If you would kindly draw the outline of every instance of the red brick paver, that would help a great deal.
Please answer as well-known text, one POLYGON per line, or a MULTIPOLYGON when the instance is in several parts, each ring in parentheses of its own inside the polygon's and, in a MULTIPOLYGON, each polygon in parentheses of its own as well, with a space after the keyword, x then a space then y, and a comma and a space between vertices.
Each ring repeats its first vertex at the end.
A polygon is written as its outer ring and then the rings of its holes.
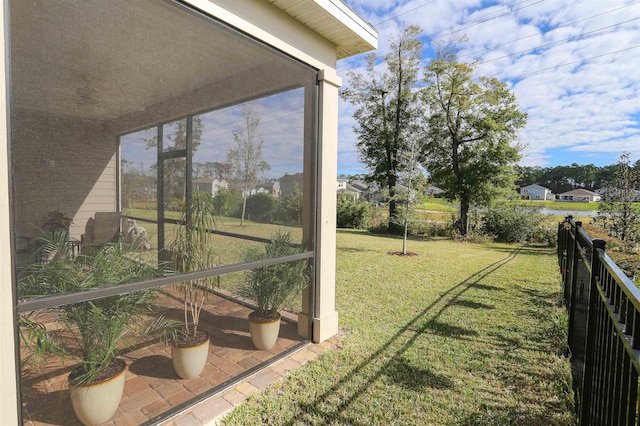
MULTIPOLYGON (((211 334, 210 352, 206 366, 200 377, 187 380, 178 378, 173 369, 170 356, 170 347, 158 342, 148 342, 145 346, 133 349, 122 356, 128 366, 124 394, 116 415, 105 425, 112 426, 138 425, 161 415, 171 409, 256 366, 305 341, 297 335, 297 324, 283 321, 278 344, 275 349, 268 351, 256 350, 251 343, 246 322, 250 309, 223 298, 213 297, 209 300, 213 305, 208 314, 201 317, 201 327, 211 334)), ((24 424, 31 426, 53 425, 80 426, 80 422, 75 419, 69 398, 67 376, 72 366, 53 359, 40 370, 27 368, 23 371, 22 394, 24 424)), ((248 396, 276 381, 293 368, 312 358, 310 354, 317 355, 316 351, 303 350, 297 352, 272 366, 258 372, 243 382, 226 389, 167 421, 164 425, 202 425, 211 422, 244 401, 248 396), (297 357, 299 361, 291 361, 291 357, 297 357)), ((176 307, 168 308, 175 311, 176 307)))

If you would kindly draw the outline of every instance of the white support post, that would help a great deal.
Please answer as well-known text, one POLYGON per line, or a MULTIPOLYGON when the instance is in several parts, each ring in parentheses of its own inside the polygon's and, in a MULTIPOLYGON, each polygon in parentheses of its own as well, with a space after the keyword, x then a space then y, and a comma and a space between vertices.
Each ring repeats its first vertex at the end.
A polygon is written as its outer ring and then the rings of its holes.
POLYGON ((313 332, 312 338, 315 343, 321 342, 338 333, 338 314, 335 307, 336 231, 337 154, 338 124, 338 90, 342 83, 340 78, 331 68, 319 71, 319 138, 318 179, 319 191, 317 207, 316 226, 317 243, 316 250, 316 282, 315 309, 312 328, 313 332))

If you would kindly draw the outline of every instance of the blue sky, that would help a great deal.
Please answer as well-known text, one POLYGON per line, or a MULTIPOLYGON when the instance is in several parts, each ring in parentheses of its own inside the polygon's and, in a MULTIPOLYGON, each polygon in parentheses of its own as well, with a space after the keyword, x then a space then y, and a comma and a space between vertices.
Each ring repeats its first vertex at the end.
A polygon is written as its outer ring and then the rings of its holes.
MULTIPOLYGON (((497 78, 508 83, 519 101, 520 109, 528 113, 528 124, 519 136, 519 142, 525 146, 520 164, 530 166, 544 166, 569 165, 573 163, 602 166, 615 163, 622 152, 630 152, 632 161, 640 160, 640 0, 515 0, 511 1, 451 0, 344 0, 348 5, 379 31, 379 47, 377 53, 381 56, 388 52, 388 38, 397 36, 405 26, 415 24, 423 28, 424 64, 428 63, 438 39, 466 35, 469 41, 460 52, 460 61, 478 61, 478 74, 497 78)), ((366 172, 358 160, 353 129, 352 106, 341 100, 340 115, 338 169, 340 173, 352 174, 366 172)), ((338 74, 343 77, 344 88, 348 86, 347 70, 364 72, 365 54, 338 61, 338 74)))
MULTIPOLYGON (((263 159, 270 167, 263 177, 267 179, 277 179, 286 174, 303 172, 304 110, 304 90, 299 88, 247 102, 261 119, 258 132, 263 141, 263 159)), ((205 113, 199 115, 202 125, 201 143, 193 158, 194 163, 226 162, 228 149, 235 148, 234 133, 243 129, 242 103, 233 106, 205 113)), ((123 158, 133 163, 130 167, 148 174, 155 174, 156 150, 147 146, 146 140, 155 136, 155 128, 136 132, 122 137, 121 152, 123 158)), ((175 124, 167 124, 164 130, 165 135, 171 135, 175 128, 175 124)))

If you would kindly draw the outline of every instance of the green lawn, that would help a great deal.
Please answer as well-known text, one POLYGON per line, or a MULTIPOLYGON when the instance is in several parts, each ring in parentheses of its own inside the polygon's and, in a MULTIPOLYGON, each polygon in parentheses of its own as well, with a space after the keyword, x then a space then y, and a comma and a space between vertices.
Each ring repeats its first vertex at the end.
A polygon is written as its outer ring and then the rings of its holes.
MULTIPOLYGON (((240 227, 240 219, 236 218, 219 216, 216 220, 216 230, 240 235, 244 235, 262 238, 269 238, 278 228, 291 232, 292 240, 296 242, 302 242, 302 227, 260 223, 247 220, 240 227)), ((214 251, 218 257, 220 265, 242 262, 244 253, 247 247, 260 245, 262 244, 244 239, 220 235, 213 235, 214 251)), ((156 249, 158 238, 157 224, 140 221, 136 224, 145 228, 149 240, 152 247, 156 249)), ((123 213, 130 216, 156 220, 156 212, 151 210, 129 209, 124 209, 123 213)), ((176 225, 167 224, 165 231, 168 244, 174 236, 176 225)), ((167 217, 173 219, 179 219, 179 212, 167 212, 167 217)), ((151 257, 155 256, 155 251, 147 253, 151 257)))
POLYGON ((594 202, 589 203, 581 202, 558 201, 542 200, 517 200, 517 202, 521 204, 538 208, 543 208, 557 210, 589 211, 597 211, 600 203, 594 202))
POLYGON ((401 239, 343 230, 338 232, 337 305, 344 334, 335 347, 263 392, 255 395, 226 418, 225 425, 265 424, 370 425, 462 424, 503 425, 571 425, 573 421, 569 361, 561 356, 565 337, 566 317, 559 303, 560 286, 554 249, 495 244, 479 245, 441 240, 409 241, 409 250, 418 253, 415 257, 392 256, 387 252, 401 250, 401 239))
POLYGON ((422 201, 418 207, 418 209, 421 209, 434 212, 458 212, 458 205, 441 198, 429 198, 422 201))

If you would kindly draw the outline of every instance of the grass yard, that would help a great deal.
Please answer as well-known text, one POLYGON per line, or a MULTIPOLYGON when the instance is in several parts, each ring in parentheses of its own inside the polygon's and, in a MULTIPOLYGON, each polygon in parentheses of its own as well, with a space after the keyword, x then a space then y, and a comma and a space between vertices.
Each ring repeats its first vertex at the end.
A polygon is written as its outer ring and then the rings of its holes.
MULTIPOLYGON (((244 225, 240 227, 240 218, 218 216, 216 220, 216 230, 241 235, 245 235, 262 238, 270 238, 275 231, 282 230, 290 232, 294 242, 302 242, 302 228, 298 226, 290 226, 260 223, 245 219, 244 225)), ((219 265, 224 265, 242 262, 245 250, 251 246, 261 246, 262 243, 216 234, 213 238, 214 251, 218 258, 219 265)), ((154 249, 158 247, 158 228, 156 224, 140 221, 137 224, 145 228, 149 242, 154 249)), ((133 209, 125 209, 122 213, 135 217, 156 220, 156 211, 133 209)), ((170 244, 174 236, 177 225, 167 224, 165 229, 166 243, 170 244)), ((173 219, 180 219, 180 212, 167 212, 167 217, 173 219)), ((148 253, 151 258, 157 254, 153 251, 148 253)), ((152 258, 147 260, 153 262, 152 258)))
POLYGON ((422 201, 416 208, 436 212, 457 212, 459 208, 457 204, 454 204, 444 199, 440 198, 427 198, 422 201))
POLYGON ((253 396, 225 419, 227 425, 267 424, 396 425, 572 425, 574 420, 569 361, 561 355, 564 348, 566 317, 559 303, 560 285, 554 249, 496 244, 478 245, 442 240, 409 241, 408 249, 419 254, 414 257, 391 256, 386 252, 401 250, 401 239, 343 230, 338 232, 337 305, 344 334, 334 347, 263 392, 253 396))
POLYGON ((587 203, 585 202, 555 201, 549 200, 515 200, 519 203, 524 205, 542 209, 543 208, 554 210, 586 211, 597 211, 600 203, 594 202, 587 203))

